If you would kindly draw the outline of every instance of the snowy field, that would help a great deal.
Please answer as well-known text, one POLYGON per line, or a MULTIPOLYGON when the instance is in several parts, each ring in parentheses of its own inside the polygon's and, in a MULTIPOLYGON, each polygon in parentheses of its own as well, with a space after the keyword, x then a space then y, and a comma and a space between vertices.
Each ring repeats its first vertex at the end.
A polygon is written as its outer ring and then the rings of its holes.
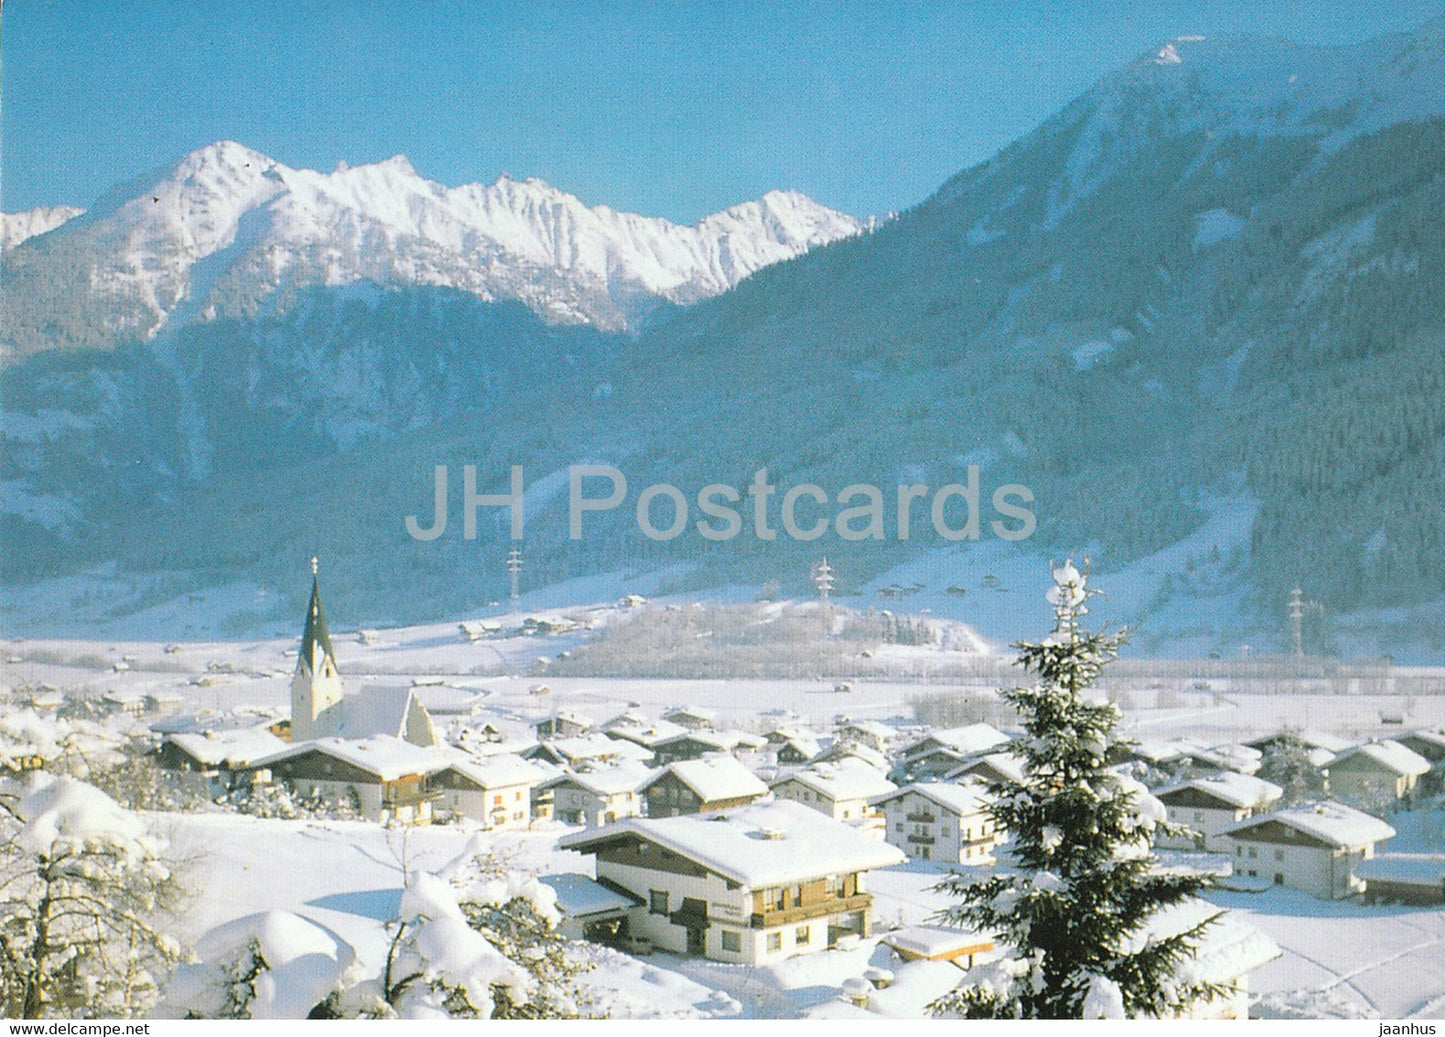
MULTIPOLYGON (((583 631, 551 637, 500 637, 469 643, 451 624, 336 636, 336 651, 349 692, 375 683, 439 685, 483 693, 484 715, 512 739, 526 739, 532 723, 562 709, 602 722, 631 706, 651 715, 684 702, 717 711, 720 725, 758 732, 786 722, 827 730, 839 715, 915 726, 912 700, 963 690, 964 684, 855 681, 846 692, 825 681, 549 679, 525 674, 539 655, 554 655, 581 641, 583 631)), ((391 831, 367 822, 263 820, 219 811, 212 813, 147 815, 180 860, 189 897, 175 932, 188 942, 218 924, 261 910, 288 909, 315 919, 349 941, 372 964, 386 955, 385 921, 395 913, 406 871, 439 868, 462 852, 474 831, 470 823, 391 831)), ((1287 890, 1217 893, 1212 898, 1270 935, 1285 953, 1252 976, 1260 1015, 1427 1018, 1445 1013, 1445 909, 1328 903, 1287 890)), ((599 947, 588 952, 598 966, 586 976, 600 1007, 619 1017, 741 1017, 847 1016, 872 1012, 909 1018, 957 981, 957 969, 942 963, 903 964, 874 937, 852 948, 808 955, 767 967, 733 966, 658 953, 639 959, 599 947), (843 984, 871 967, 889 968, 897 980, 861 1008, 841 998, 843 984)), ((0 684, 83 696, 128 693, 169 696, 184 711, 260 706, 285 714, 295 639, 188 644, 13 640, 1 646, 0 684)), ((1124 733, 1149 740, 1193 736, 1212 743, 1238 740, 1293 724, 1354 739, 1400 731, 1383 718, 1403 717, 1407 728, 1445 726, 1445 696, 1244 695, 1217 681, 1202 689, 1196 681, 1128 689, 1124 733)), ((914 862, 870 873, 876 933, 928 920, 946 901, 931 889, 940 867, 914 862)), ((591 872, 591 860, 556 847, 567 826, 549 822, 531 831, 487 837, 513 867, 532 873, 591 872)), ((1391 817, 1401 834, 1385 851, 1445 852, 1445 819, 1439 810, 1391 817)))

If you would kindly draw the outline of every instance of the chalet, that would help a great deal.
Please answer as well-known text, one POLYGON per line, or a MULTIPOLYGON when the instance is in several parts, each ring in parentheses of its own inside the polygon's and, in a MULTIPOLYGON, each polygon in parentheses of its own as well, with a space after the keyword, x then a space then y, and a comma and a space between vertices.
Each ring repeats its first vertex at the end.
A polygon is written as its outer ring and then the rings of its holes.
POLYGON ((532 820, 532 791, 536 785, 552 776, 552 772, 511 753, 457 761, 428 777, 428 788, 436 792, 438 805, 456 814, 480 821, 484 830, 526 828, 532 820))
POLYGON ((986 783, 1005 783, 1022 784, 1025 779, 1024 762, 1022 758, 1010 753, 993 753, 968 760, 946 774, 945 780, 957 782, 970 778, 986 783))
POLYGON ((698 759, 704 756, 717 753, 730 753, 737 744, 732 739, 707 731, 697 730, 684 733, 655 743, 653 750, 657 763, 663 765, 683 760, 698 759))
POLYGON ((1427 759, 1393 739, 1353 747, 1340 752, 1328 766, 1328 787, 1331 796, 1344 801, 1364 805, 1384 805, 1402 800, 1410 802, 1420 778, 1430 771, 1431 765, 1427 759))
POLYGON ((911 780, 941 776, 973 756, 984 755, 1007 743, 1010 738, 986 722, 966 726, 936 731, 903 748, 897 770, 900 775, 911 780))
POLYGON ((1364 883, 1355 875, 1359 864, 1374 857, 1376 844, 1395 836, 1395 830, 1383 821, 1339 803, 1328 801, 1298 806, 1252 817, 1226 828, 1220 833, 1234 844, 1234 874, 1271 879, 1274 884, 1296 889, 1324 899, 1341 899, 1362 891, 1364 883))
POLYGON ((535 724, 536 737, 540 741, 569 738, 585 735, 591 730, 590 722, 575 713, 561 712, 543 719, 535 724))
POLYGON ((523 758, 538 760, 554 765, 576 769, 585 765, 600 766, 624 761, 645 762, 652 760, 652 753, 632 742, 610 738, 604 734, 596 732, 587 735, 543 741, 520 751, 523 758))
POLYGON ((630 741, 646 749, 650 752, 654 751, 658 742, 687 733, 687 729, 679 725, 660 720, 651 720, 629 711, 618 716, 607 722, 602 729, 607 736, 614 739, 630 741))
POLYGON ((796 766, 806 764, 817 756, 820 751, 819 743, 814 739, 800 735, 772 745, 775 760, 778 765, 787 766, 796 766))
POLYGON ((683 706, 674 708, 663 715, 662 719, 680 726, 691 731, 709 731, 715 729, 717 718, 715 712, 694 706, 683 706))
POLYGON ((886 753, 892 743, 898 736, 898 731, 889 725, 869 720, 849 720, 840 724, 836 731, 837 740, 855 742, 881 753, 886 753))
POLYGON ((1445 735, 1437 731, 1421 730, 1400 735, 1394 740, 1426 759, 1433 768, 1445 762, 1445 735))
POLYGON ((1270 752, 1288 741, 1293 741, 1303 746, 1308 753, 1321 752, 1328 755, 1323 758, 1328 759, 1348 748, 1350 743, 1345 739, 1322 732, 1308 730, 1283 730, 1267 735, 1247 740, 1244 744, 1258 750, 1263 754, 1270 752))
POLYGON ((204 794, 213 797, 226 793, 249 781, 253 763, 284 750, 287 744, 264 727, 213 730, 202 733, 179 733, 166 736, 156 753, 156 762, 161 768, 185 775, 189 783, 199 785, 204 794))
POLYGON ((550 798, 551 816, 565 823, 596 827, 639 814, 643 800, 637 793, 638 787, 655 773, 636 761, 604 767, 598 767, 556 776, 537 786, 539 792, 545 792, 550 798))
POLYGON ((809 764, 833 763, 848 759, 858 759, 882 773, 886 773, 890 766, 888 759, 880 752, 859 743, 837 741, 810 760, 809 764))
POLYGON ((1156 791, 1154 795, 1165 807, 1169 821, 1189 828, 1188 834, 1172 835, 1158 832, 1155 845, 1165 848, 1190 849, 1233 852, 1233 845, 1218 833, 1236 823, 1271 809, 1284 791, 1277 785, 1251 776, 1225 771, 1209 777, 1193 779, 1156 791))
POLYGON ((649 817, 663 817, 728 809, 748 804, 767 794, 769 788, 731 755, 719 754, 692 760, 679 761, 668 765, 642 784, 638 790, 645 800, 649 817))
POLYGON ((1363 898, 1367 904, 1382 901, 1415 904, 1439 904, 1445 901, 1445 855, 1433 854, 1382 854, 1358 864, 1355 875, 1365 883, 1363 898))
POLYGON ((993 848, 1002 840, 1002 834, 985 811, 988 800, 986 789, 977 782, 958 783, 926 782, 908 785, 872 799, 870 803, 883 811, 886 826, 885 837, 888 842, 903 849, 911 857, 955 863, 977 864, 991 861, 993 848))
POLYGON ((869 806, 870 800, 893 791, 897 788, 881 772, 855 757, 832 763, 815 764, 772 782, 771 789, 778 798, 797 802, 839 820, 853 821, 875 813, 869 806))
POLYGON ((354 805, 364 817, 384 822, 430 823, 435 794, 428 789, 427 778, 455 761, 454 753, 417 746, 393 737, 377 736, 359 741, 328 738, 294 744, 275 754, 252 761, 253 771, 268 771, 272 779, 283 783, 302 796, 314 796, 331 805, 354 805))
POLYGON ((741 964, 766 964, 795 955, 822 951, 847 934, 868 935, 873 901, 863 886, 867 870, 902 863, 903 853, 799 804, 777 800, 715 813, 659 818, 630 818, 594 831, 563 836, 560 847, 595 856, 597 880, 643 901, 628 914, 629 935, 663 950, 741 964))

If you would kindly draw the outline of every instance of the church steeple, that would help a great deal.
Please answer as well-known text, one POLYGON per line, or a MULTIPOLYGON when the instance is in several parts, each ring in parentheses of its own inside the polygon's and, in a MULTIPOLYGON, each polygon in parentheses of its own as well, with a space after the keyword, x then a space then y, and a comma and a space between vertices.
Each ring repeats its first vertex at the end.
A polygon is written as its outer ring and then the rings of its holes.
POLYGON ((336 734, 341 724, 343 689, 321 601, 317 558, 311 558, 313 584, 292 684, 292 741, 300 741, 336 734))
POLYGON ((318 561, 315 557, 311 559, 313 582, 298 658, 297 673, 320 674, 328 664, 332 672, 336 672, 335 657, 321 602, 318 573, 318 561))

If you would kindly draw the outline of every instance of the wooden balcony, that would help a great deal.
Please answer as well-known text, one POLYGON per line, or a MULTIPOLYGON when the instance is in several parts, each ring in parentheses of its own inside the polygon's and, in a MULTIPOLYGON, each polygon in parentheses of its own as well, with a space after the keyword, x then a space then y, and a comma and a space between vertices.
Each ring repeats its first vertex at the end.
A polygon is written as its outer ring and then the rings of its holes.
POLYGON ((931 835, 915 833, 909 833, 906 838, 908 842, 912 843, 932 845, 937 841, 935 837, 931 835))
POLYGON ((905 818, 908 822, 923 823, 933 823, 937 821, 937 816, 931 812, 923 811, 908 813, 905 818))
POLYGON ((871 907, 872 895, 867 892, 849 897, 831 897, 794 907, 770 910, 760 913, 753 913, 750 917, 749 926, 756 929, 764 929, 807 921, 835 914, 857 912, 871 907))

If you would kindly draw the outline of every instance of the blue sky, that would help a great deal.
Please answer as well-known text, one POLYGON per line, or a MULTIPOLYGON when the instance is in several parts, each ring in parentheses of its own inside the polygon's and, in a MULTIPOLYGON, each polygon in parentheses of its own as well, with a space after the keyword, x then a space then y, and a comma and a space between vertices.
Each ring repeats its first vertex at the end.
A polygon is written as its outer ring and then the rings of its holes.
POLYGON ((1316 43, 1348 42, 1415 27, 1441 12, 1441 1, 1289 0, 927 3, 483 2, 476 0, 96 0, 10 0, 0 22, 0 206, 7 212, 44 204, 88 205, 104 191, 217 139, 235 139, 290 165, 325 169, 406 154, 421 174, 447 184, 536 175, 593 203, 686 221, 776 188, 798 189, 826 204, 862 215, 916 205, 951 174, 992 154, 1087 88, 1101 75, 1177 34, 1254 32, 1316 43))

